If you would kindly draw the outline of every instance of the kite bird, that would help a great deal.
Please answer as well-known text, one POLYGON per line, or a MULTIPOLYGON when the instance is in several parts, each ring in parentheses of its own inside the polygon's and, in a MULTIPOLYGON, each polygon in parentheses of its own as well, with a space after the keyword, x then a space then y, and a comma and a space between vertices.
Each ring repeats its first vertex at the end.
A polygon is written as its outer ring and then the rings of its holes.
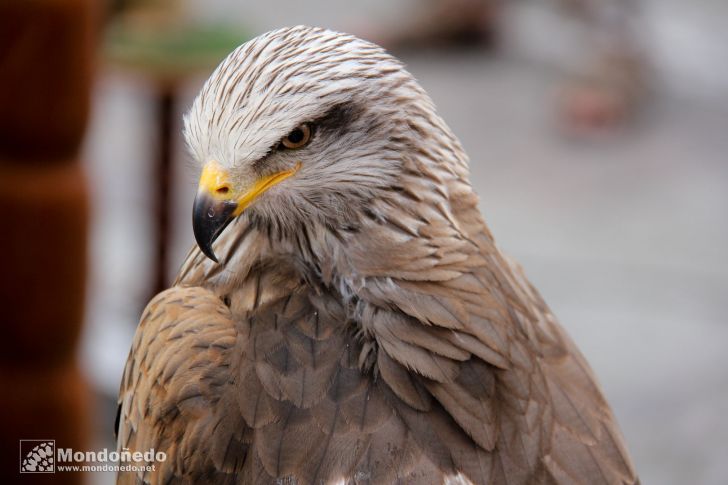
POLYGON ((143 313, 122 378, 117 432, 119 449, 163 451, 168 457, 152 470, 121 472, 119 483, 360 484, 636 484, 638 480, 616 421, 587 363, 518 266, 500 252, 482 218, 469 178, 467 156, 425 92, 400 62, 375 45, 342 33, 300 26, 269 32, 241 46, 222 61, 202 89, 185 118, 184 134, 193 157, 202 168, 192 216, 197 246, 190 252, 173 287, 155 296, 143 313))

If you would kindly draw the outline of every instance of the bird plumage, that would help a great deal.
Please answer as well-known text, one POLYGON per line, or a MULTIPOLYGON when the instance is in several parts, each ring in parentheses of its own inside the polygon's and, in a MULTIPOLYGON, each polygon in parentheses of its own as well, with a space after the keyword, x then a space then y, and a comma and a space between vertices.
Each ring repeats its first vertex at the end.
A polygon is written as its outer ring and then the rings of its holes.
POLYGON ((379 48, 354 37, 320 29, 297 27, 268 33, 240 47, 223 62, 203 88, 186 119, 186 138, 195 160, 223 162, 240 181, 299 162, 301 170, 263 195, 225 230, 214 245, 221 264, 209 260, 196 248, 191 251, 173 287, 154 298, 143 314, 125 370, 120 393, 119 447, 164 450, 169 458, 153 472, 121 473, 120 483, 415 483, 524 484, 528 483, 633 484, 638 481, 615 420, 588 365, 518 266, 501 253, 484 223, 469 181, 466 155, 422 89, 401 65, 379 48), (316 134, 309 148, 288 152, 275 150, 276 141, 301 122, 314 122, 316 134))

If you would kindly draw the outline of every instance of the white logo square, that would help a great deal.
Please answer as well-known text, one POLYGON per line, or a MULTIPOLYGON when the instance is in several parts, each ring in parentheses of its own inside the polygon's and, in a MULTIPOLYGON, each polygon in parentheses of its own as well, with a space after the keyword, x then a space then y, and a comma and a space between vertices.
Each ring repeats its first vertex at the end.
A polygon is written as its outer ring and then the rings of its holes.
POLYGON ((20 473, 55 473, 55 440, 38 440, 20 439, 20 473))

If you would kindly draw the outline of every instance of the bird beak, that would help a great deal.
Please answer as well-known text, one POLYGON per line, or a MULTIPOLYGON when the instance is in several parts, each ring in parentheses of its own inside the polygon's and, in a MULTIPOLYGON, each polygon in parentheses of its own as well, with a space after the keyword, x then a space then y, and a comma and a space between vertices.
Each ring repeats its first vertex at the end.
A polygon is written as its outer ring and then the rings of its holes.
POLYGON ((210 161, 203 168, 198 187, 198 191, 193 206, 193 232, 197 243, 201 251, 213 261, 219 262, 211 246, 231 221, 245 210, 253 201, 270 188, 294 174, 300 167, 300 163, 290 170, 283 171, 262 177, 244 190, 240 191, 236 189, 230 181, 229 173, 217 161, 210 161))

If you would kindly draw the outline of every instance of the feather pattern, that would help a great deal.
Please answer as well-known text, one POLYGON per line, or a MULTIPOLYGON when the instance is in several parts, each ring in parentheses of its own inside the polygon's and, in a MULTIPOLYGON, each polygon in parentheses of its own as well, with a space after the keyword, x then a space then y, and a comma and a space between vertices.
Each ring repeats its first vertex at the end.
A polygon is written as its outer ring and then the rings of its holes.
POLYGON ((590 368, 519 267, 499 251, 478 210, 478 200, 468 182, 468 161, 459 143, 435 111, 432 102, 400 63, 377 47, 348 35, 300 26, 268 33, 240 47, 217 68, 186 117, 186 138, 197 161, 218 160, 240 181, 262 166, 271 171, 294 161, 294 155, 269 150, 277 140, 302 121, 317 120, 317 133, 309 148, 294 153, 302 170, 261 197, 230 225, 214 245, 222 264, 212 263, 196 248, 190 252, 173 287, 154 298, 143 312, 120 387, 119 447, 133 451, 162 450, 169 456, 152 471, 121 472, 118 483, 369 484, 397 483, 544 484, 634 484, 639 482, 617 425, 590 368))

